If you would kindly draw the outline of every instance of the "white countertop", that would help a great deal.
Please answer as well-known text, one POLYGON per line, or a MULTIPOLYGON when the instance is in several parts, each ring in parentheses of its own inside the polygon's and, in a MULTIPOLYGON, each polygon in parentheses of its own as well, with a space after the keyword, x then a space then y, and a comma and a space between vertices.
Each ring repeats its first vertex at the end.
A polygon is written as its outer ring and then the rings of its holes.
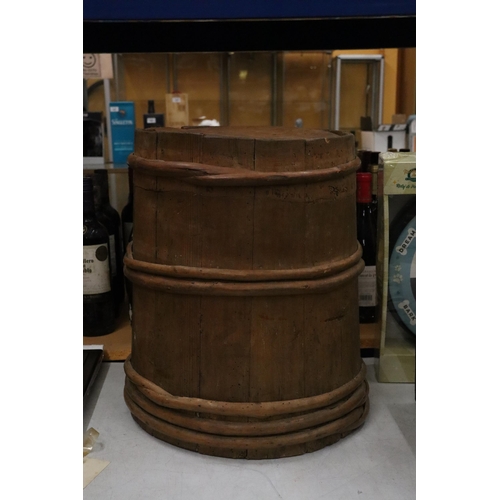
POLYGON ((358 500, 408 500, 416 498, 415 391, 415 384, 380 384, 375 380, 374 359, 366 358, 368 380, 370 384, 370 412, 364 425, 352 434, 329 447, 302 456, 270 460, 229 459, 207 456, 175 447, 151 436, 141 429, 132 418, 123 398, 124 377, 123 362, 104 362, 91 394, 84 406, 84 431, 89 427, 95 428, 100 434, 97 442, 89 457, 111 462, 83 491, 83 500, 122 500, 157 499, 180 500, 317 500, 321 499, 358 500))

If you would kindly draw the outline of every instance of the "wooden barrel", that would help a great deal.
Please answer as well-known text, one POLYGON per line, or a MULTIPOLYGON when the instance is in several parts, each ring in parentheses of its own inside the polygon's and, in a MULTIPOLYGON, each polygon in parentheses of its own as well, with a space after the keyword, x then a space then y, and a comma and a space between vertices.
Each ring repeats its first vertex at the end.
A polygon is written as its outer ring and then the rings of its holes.
POLYGON ((355 172, 359 165, 352 135, 338 132, 278 127, 198 127, 194 128, 138 130, 129 164, 134 170, 134 240, 125 257, 125 274, 133 284, 132 356, 126 361, 125 399, 134 419, 149 433, 172 444, 206 454, 237 458, 273 458, 303 454, 332 444, 362 425, 368 412, 368 389, 359 341, 357 278, 364 265, 356 235, 355 198, 355 172))

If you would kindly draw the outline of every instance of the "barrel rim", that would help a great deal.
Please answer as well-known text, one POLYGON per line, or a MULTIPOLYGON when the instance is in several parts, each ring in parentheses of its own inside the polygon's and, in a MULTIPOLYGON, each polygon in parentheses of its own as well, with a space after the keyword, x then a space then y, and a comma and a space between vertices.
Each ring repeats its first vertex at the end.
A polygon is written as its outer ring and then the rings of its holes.
POLYGON ((336 129, 324 128, 300 128, 288 126, 235 125, 225 126, 193 126, 187 125, 179 128, 175 127, 154 127, 140 130, 141 133, 149 134, 165 132, 172 134, 202 136, 209 139, 217 138, 226 139, 233 139, 254 140, 262 142, 279 139, 283 141, 311 141, 328 139, 331 140, 340 140, 353 135, 352 133, 336 129), (263 135, 258 133, 263 130, 263 135))

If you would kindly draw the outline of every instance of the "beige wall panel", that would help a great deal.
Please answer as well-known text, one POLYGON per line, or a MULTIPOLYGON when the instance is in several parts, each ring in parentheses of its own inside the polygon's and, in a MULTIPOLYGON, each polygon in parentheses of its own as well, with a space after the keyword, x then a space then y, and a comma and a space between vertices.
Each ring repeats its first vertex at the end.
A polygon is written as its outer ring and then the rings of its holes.
POLYGON ((234 53, 229 60, 229 124, 233 126, 260 125, 267 126, 271 125, 272 73, 272 55, 268 53, 234 53))
POLYGON ((283 126, 294 126, 297 119, 302 119, 304 128, 327 128, 328 124, 329 77, 328 68, 331 59, 327 54, 320 52, 311 53, 307 52, 295 53, 285 53, 284 59, 283 110, 283 126))
POLYGON ((198 124, 194 119, 204 116, 208 119, 216 119, 220 122, 220 54, 210 53, 188 53, 184 54, 176 54, 175 61, 177 76, 177 86, 174 90, 188 94, 189 112, 189 120, 191 125, 198 124))
POLYGON ((155 100, 155 111, 165 113, 165 95, 167 88, 167 54, 161 53, 154 53, 150 54, 123 54, 122 56, 125 99, 124 100, 135 102, 135 111, 136 125, 139 129, 143 127, 143 115, 148 111, 148 100, 155 100))
POLYGON ((406 48, 399 50, 398 94, 397 107, 397 113, 405 114, 408 116, 416 113, 416 48, 406 48))

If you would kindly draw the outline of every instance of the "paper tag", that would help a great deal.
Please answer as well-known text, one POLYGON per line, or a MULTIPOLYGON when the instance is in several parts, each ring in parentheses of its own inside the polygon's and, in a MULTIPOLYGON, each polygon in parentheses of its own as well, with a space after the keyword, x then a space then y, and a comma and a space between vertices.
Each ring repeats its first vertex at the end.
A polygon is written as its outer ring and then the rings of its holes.
POLYGON ((407 126, 405 125, 407 124, 394 124, 392 130, 395 131, 405 131, 407 126))
POLYGON ((104 345, 88 344, 90 345, 83 345, 83 349, 86 350, 97 350, 101 349, 101 351, 104 347, 104 345))
POLYGON ((92 458, 85 457, 83 460, 83 489, 95 479, 107 466, 111 462, 92 458))
POLYGON ((93 54, 88 53, 83 55, 83 79, 113 79, 113 67, 111 54, 93 54))

